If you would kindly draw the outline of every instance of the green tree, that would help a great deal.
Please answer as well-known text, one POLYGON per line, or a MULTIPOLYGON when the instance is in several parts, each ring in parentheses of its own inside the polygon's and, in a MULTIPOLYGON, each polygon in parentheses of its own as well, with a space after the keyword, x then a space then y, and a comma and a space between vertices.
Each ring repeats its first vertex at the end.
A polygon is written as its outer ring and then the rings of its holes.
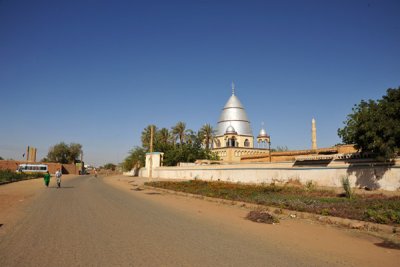
MULTIPOLYGON (((153 136, 156 136, 157 128, 155 125, 149 125, 142 131, 141 138, 143 148, 145 148, 148 152, 150 149, 150 145, 151 131, 151 127, 153 127, 153 136)), ((153 141, 154 143, 154 138, 153 141)))
POLYGON ((201 129, 199 131, 199 137, 204 144, 206 149, 211 149, 212 147, 212 143, 214 139, 215 131, 211 125, 212 124, 206 123, 208 124, 203 125, 201 129))
POLYGON ((156 132, 156 143, 158 143, 164 145, 170 143, 172 141, 172 137, 168 129, 167 128, 163 128, 156 132))
POLYGON ((371 152, 376 155, 378 159, 383 160, 392 159, 398 155, 400 147, 400 87, 396 89, 389 88, 386 95, 377 101, 371 100, 366 101, 362 100, 359 104, 354 106, 351 114, 347 115, 347 120, 344 122, 345 126, 337 131, 344 144, 355 144, 356 148, 364 152, 371 152))
POLYGON ((82 145, 77 143, 71 143, 69 146, 69 154, 68 161, 71 163, 73 163, 79 160, 80 156, 82 152, 82 145))
POLYGON ((82 145, 76 143, 72 143, 69 145, 63 142, 60 142, 50 148, 48 154, 47 153, 47 158, 49 162, 56 162, 65 164, 68 163, 73 163, 77 160, 78 160, 82 150, 82 145))
POLYGON ((0 160, 5 160, 1 157, 0 155, 0 160))
POLYGON ((105 169, 114 171, 115 170, 117 166, 114 164, 112 163, 108 163, 104 165, 103 168, 105 169))
POLYGON ((67 144, 63 142, 62 142, 58 144, 57 144, 50 148, 48 153, 47 156, 47 157, 51 163, 52 162, 65 163, 63 164, 69 163, 68 158, 69 160, 69 148, 67 144))
POLYGON ((172 133, 175 138, 175 140, 179 140, 179 143, 182 144, 185 142, 185 138, 187 131, 186 127, 186 123, 180 121, 173 127, 172 128, 172 133))
POLYGON ((122 164, 122 166, 125 171, 129 171, 135 167, 145 166, 145 151, 143 148, 139 147, 136 147, 129 151, 129 155, 127 156, 122 164))

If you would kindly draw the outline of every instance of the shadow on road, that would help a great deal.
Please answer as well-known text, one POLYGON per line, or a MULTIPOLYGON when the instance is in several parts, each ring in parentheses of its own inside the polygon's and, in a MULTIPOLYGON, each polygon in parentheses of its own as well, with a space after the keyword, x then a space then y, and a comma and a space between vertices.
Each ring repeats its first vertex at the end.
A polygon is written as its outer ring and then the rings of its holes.
POLYGON ((375 243, 376 246, 390 249, 400 250, 400 244, 398 243, 397 243, 390 241, 386 240, 384 241, 383 241, 379 243, 375 243))
POLYGON ((62 186, 59 188, 56 186, 50 186, 47 188, 56 189, 71 189, 76 187, 73 186, 62 186))

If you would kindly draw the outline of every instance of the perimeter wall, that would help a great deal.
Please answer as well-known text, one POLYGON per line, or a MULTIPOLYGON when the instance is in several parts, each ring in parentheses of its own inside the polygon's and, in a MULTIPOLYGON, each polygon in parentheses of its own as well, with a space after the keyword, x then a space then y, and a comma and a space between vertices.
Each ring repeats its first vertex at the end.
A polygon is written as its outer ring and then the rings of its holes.
POLYGON ((36 163, 23 161, 7 160, 0 160, 0 170, 7 170, 16 171, 18 167, 19 164, 27 164, 25 163, 32 164, 43 164, 48 165, 48 169, 50 173, 54 173, 59 169, 61 169, 63 174, 79 174, 79 168, 74 164, 69 164, 51 163, 47 162, 43 163, 35 162, 36 163))
MULTIPOLYGON (((361 160, 353 161, 344 161, 314 162, 310 164, 302 163, 300 164, 291 162, 271 163, 254 163, 218 165, 205 165, 174 167, 159 167, 153 168, 152 178, 175 179, 198 179, 205 180, 250 183, 284 183, 291 179, 298 180, 304 184, 309 181, 311 181, 319 186, 342 187, 341 179, 347 176, 353 187, 375 189, 380 189, 392 191, 400 190, 400 160, 398 159, 390 164, 386 164, 361 160)), ((148 173, 145 168, 141 168, 138 176, 148 177, 148 173)))

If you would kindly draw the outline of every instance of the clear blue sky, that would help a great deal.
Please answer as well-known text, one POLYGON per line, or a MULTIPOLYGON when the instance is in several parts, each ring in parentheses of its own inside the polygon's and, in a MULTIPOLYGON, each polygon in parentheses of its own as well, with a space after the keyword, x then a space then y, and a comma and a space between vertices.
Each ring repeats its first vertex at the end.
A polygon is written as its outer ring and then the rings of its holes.
POLYGON ((255 135, 259 132, 262 121, 271 137, 272 146, 287 146, 291 149, 303 149, 311 147, 311 118, 316 117, 318 146, 327 147, 340 142, 336 132, 353 106, 362 99, 377 99, 384 95, 387 88, 400 87, 400 1, 231 1, 20 1, 2 0, 0 4, 0 142, 0 157, 20 159, 27 145, 37 147, 39 159, 46 155, 50 146, 62 141, 82 143, 84 149, 85 161, 96 165, 121 162, 131 148, 140 144, 141 131, 150 123, 169 128, 179 121, 184 121, 190 129, 197 130, 205 123, 216 125, 222 108, 231 93, 231 81, 235 82, 237 95, 246 109, 255 135))

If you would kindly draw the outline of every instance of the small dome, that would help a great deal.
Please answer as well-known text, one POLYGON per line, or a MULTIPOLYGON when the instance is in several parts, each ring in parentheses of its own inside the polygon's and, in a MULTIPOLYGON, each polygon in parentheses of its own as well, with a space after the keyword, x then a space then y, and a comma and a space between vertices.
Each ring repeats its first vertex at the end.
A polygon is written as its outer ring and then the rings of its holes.
POLYGON ((263 128, 262 128, 259 133, 258 137, 268 137, 268 135, 265 129, 263 128))
POLYGON ((232 125, 231 125, 227 127, 225 134, 237 134, 237 133, 232 125))

